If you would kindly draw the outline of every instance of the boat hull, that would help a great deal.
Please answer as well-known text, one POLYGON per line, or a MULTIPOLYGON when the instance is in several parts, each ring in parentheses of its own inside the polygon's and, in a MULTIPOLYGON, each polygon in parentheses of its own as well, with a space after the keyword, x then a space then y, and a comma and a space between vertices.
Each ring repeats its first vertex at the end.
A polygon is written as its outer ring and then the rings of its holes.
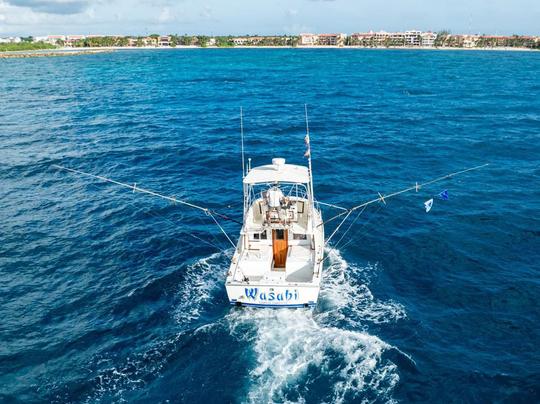
POLYGON ((282 285, 260 285, 252 283, 227 283, 226 288, 230 304, 238 306, 278 308, 301 308, 314 307, 317 302, 319 291, 319 285, 300 285, 296 284, 282 285))

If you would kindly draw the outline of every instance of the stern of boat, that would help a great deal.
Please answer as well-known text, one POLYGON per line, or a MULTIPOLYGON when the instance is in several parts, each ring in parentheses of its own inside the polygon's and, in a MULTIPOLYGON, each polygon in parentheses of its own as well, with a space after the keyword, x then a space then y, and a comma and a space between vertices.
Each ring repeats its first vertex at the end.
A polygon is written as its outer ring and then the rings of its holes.
POLYGON ((319 289, 318 285, 309 286, 305 285, 292 285, 276 286, 253 284, 248 283, 238 284, 231 284, 226 284, 227 293, 231 305, 253 307, 280 308, 307 308, 315 306, 318 299, 319 289))

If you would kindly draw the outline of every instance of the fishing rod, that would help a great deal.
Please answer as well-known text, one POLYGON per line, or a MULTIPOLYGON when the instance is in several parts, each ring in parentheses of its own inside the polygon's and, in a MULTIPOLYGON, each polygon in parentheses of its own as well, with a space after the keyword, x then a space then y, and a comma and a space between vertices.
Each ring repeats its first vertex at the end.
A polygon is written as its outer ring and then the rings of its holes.
POLYGON ((140 192, 157 197, 202 211, 213 219, 215 223, 235 249, 237 247, 216 219, 215 215, 225 220, 228 220, 242 225, 242 223, 228 216, 211 209, 183 200, 180 200, 174 197, 161 194, 154 191, 139 187, 135 183, 132 185, 111 179, 106 177, 85 172, 75 169, 54 164, 52 167, 62 170, 81 175, 100 180, 101 181, 110 183, 130 189, 134 192, 140 192))
POLYGON ((345 215, 345 218, 340 223, 334 231, 328 238, 325 243, 326 246, 332 237, 334 236, 348 217, 355 211, 377 202, 381 202, 386 205, 386 200, 393 197, 415 190, 417 192, 423 187, 439 182, 464 173, 483 168, 489 165, 489 163, 465 169, 442 176, 420 184, 416 181, 415 185, 386 195, 383 195, 378 192, 379 197, 349 208, 318 225, 321 226, 329 222, 345 215))

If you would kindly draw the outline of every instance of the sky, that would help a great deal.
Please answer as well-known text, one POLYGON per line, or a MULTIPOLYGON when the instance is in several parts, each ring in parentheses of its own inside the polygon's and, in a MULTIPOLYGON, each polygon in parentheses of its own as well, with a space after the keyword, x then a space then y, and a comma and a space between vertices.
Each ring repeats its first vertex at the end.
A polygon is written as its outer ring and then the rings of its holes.
POLYGON ((382 1, 362 0, 171 0, 0 0, 0 36, 20 35, 81 34, 119 35, 176 34, 236 35, 255 34, 265 35, 333 32, 348 33, 385 30, 390 31, 401 31, 411 29, 426 31, 448 30, 457 33, 540 35, 540 0, 386 0, 382 1))

